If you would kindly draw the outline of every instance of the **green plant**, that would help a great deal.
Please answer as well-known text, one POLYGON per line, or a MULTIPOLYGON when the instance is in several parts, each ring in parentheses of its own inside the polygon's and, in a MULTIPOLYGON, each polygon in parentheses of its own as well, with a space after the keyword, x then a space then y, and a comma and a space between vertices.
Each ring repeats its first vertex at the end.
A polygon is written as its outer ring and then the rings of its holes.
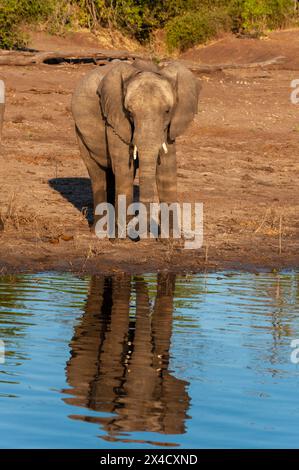
POLYGON ((59 0, 0 0, 0 47, 4 48, 23 47, 26 43, 26 37, 21 29, 22 24, 39 21, 48 17, 52 10, 55 2, 59 0))
POLYGON ((260 33, 266 29, 280 28, 294 21, 294 0, 0 0, 0 48, 22 47, 26 45, 26 37, 23 32, 23 25, 36 23, 41 24, 49 33, 62 33, 67 29, 85 27, 91 30, 101 27, 120 30, 125 34, 135 38, 142 43, 148 41, 155 30, 165 28, 167 44, 170 50, 176 49, 183 50, 194 45, 205 41, 213 37, 223 30, 254 32, 260 33))
POLYGON ((208 9, 200 10, 194 13, 193 12, 189 12, 180 17, 177 17, 169 21, 166 27, 166 39, 167 45, 170 51, 176 49, 183 51, 199 43, 204 43, 209 39, 216 36, 220 31, 231 30, 231 20, 225 8, 217 8, 209 11, 208 9))
POLYGON ((294 0, 232 0, 230 5, 229 12, 233 22, 233 30, 238 31, 242 30, 249 33, 254 32, 260 33, 267 29, 271 29, 284 27, 289 21, 291 21, 294 15, 294 0))

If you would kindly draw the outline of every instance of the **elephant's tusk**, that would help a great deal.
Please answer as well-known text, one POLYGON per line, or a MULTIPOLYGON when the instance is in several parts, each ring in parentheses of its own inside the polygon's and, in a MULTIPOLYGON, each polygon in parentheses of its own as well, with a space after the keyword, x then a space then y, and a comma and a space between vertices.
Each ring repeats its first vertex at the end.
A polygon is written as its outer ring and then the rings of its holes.
POLYGON ((136 160, 137 158, 137 147, 135 144, 133 152, 133 159, 136 160))
POLYGON ((168 152, 167 146, 165 142, 163 142, 162 147, 166 155, 168 152))

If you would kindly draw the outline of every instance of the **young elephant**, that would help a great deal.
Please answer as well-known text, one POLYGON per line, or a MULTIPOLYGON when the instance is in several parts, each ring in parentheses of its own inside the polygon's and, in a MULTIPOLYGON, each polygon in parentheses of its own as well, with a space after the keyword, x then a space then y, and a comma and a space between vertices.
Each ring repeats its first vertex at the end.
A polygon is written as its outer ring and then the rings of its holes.
POLYGON ((91 179, 95 208, 102 202, 111 202, 114 197, 117 204, 118 195, 126 195, 127 207, 133 200, 134 160, 139 164, 140 202, 147 204, 157 200, 168 203, 177 202, 177 172, 175 142, 176 138, 183 133, 197 111, 198 105, 199 83, 192 73, 181 64, 175 62, 163 68, 159 68, 151 62, 135 61, 133 65, 123 62, 117 62, 97 68, 82 79, 74 93, 72 101, 72 109, 80 150, 91 179))

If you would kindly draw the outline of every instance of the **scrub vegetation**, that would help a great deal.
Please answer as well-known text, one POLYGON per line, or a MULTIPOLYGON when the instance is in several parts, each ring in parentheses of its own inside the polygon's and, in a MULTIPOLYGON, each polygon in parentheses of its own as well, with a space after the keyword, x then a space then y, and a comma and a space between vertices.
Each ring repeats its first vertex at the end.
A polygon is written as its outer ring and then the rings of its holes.
POLYGON ((28 26, 36 25, 53 34, 62 34, 66 31, 87 28, 94 32, 102 28, 118 30, 123 34, 136 40, 142 44, 149 43, 156 30, 165 30, 164 38, 167 48, 170 52, 175 50, 182 51, 215 37, 225 31, 231 31, 237 34, 252 35, 258 36, 269 30, 298 24, 297 0, 291 0, 136 0, 0 0, 0 47, 7 49, 25 47, 28 42, 28 37, 24 32, 28 26))

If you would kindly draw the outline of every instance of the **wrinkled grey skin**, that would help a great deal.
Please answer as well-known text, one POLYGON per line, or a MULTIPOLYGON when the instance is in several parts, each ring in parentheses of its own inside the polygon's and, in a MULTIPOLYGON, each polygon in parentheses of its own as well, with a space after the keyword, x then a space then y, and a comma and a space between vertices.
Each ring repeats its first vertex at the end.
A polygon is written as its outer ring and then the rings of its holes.
POLYGON ((140 202, 149 203, 157 200, 168 203, 177 201, 177 172, 175 139, 184 132, 196 113, 198 106, 199 84, 191 72, 179 63, 173 63, 162 69, 149 62, 135 61, 133 65, 122 62, 118 62, 97 68, 82 79, 74 93, 72 101, 72 110, 81 154, 86 165, 91 179, 95 208, 99 203, 107 201, 107 191, 112 190, 117 201, 117 195, 126 195, 128 205, 132 202, 134 172, 133 149, 137 145, 140 183, 140 202), (166 154, 161 146, 165 141, 169 152, 166 154))

